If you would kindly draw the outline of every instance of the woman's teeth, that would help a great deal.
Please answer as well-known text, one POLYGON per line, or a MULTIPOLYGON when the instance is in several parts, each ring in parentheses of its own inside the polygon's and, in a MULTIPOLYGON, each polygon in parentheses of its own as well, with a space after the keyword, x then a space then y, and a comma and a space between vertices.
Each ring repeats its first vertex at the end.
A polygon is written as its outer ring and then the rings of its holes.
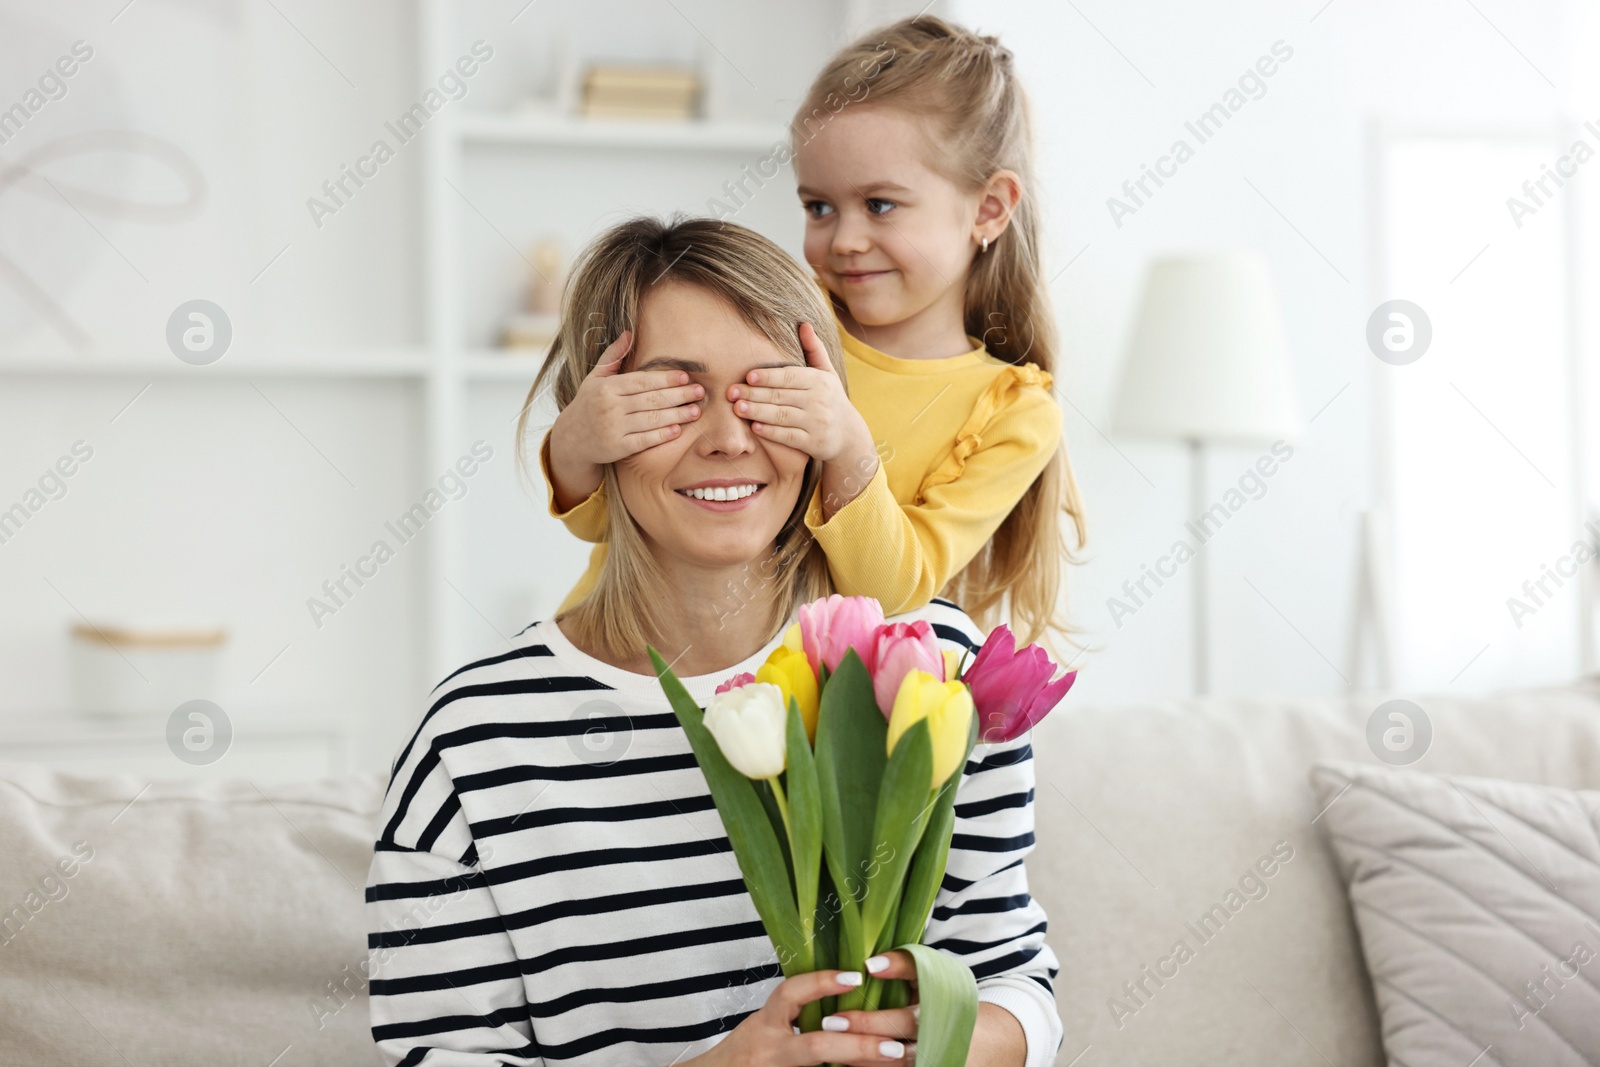
POLYGON ((728 501, 740 499, 749 496, 761 487, 755 483, 748 483, 743 485, 725 487, 697 488, 682 490, 677 490, 682 494, 696 499, 718 501, 728 501))

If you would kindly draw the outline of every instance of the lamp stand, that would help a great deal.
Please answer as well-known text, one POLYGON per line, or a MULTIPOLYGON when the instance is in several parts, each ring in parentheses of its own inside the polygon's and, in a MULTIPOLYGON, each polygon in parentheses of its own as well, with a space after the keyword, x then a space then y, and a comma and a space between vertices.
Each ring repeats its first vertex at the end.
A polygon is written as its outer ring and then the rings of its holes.
POLYGON ((1347 674, 1347 690, 1354 692, 1361 688, 1365 648, 1370 644, 1373 658, 1373 679, 1378 690, 1389 690, 1393 684, 1392 660, 1394 643, 1393 566, 1389 549, 1390 541, 1385 514, 1369 509, 1361 512, 1358 530, 1355 589, 1352 603, 1347 674))
MULTIPOLYGON (((1191 608, 1193 692, 1197 696, 1206 695, 1209 689, 1208 598, 1207 563, 1203 543, 1196 546, 1192 575, 1192 592, 1191 608)), ((1189 519, 1199 524, 1206 506, 1206 488, 1204 447, 1200 440, 1190 438, 1187 442, 1189 453, 1190 478, 1189 501, 1189 519)))

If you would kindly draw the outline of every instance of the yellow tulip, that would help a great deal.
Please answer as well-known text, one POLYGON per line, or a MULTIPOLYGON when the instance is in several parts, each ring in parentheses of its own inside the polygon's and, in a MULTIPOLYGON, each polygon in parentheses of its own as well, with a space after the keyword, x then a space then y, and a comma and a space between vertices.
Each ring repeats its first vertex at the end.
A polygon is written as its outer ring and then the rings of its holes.
POLYGON ((960 657, 954 650, 946 648, 941 651, 945 669, 945 679, 951 681, 956 680, 960 664, 960 657))
POLYGON ((801 625, 795 621, 785 631, 783 641, 784 646, 800 652, 804 651, 801 625))
POLYGON ((924 671, 912 670, 907 673, 896 695, 888 725, 887 748, 891 755, 901 735, 919 720, 927 719, 933 756, 932 790, 940 787, 958 770, 965 753, 974 707, 970 693, 964 684, 955 681, 945 682, 924 671))
MULTIPOLYGON (((819 708, 819 691, 816 677, 802 649, 790 645, 786 634, 785 643, 776 648, 758 669, 755 676, 757 681, 775 685, 781 690, 785 710, 792 695, 796 701, 810 742, 814 744, 819 708)), ((798 644, 798 624, 792 627, 798 644)))

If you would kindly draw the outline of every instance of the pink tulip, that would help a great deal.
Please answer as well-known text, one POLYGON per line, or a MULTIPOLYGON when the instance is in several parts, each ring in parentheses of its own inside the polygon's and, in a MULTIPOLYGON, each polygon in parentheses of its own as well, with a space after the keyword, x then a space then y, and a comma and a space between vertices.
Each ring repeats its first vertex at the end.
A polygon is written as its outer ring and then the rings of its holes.
POLYGON ((730 678, 715 689, 714 695, 718 694, 753 683, 756 679, 752 673, 744 672, 730 678))
POLYGON ((846 597, 835 594, 800 606, 798 610, 804 652, 814 671, 824 664, 830 672, 835 671, 847 651, 853 647, 870 672, 873 638, 876 630, 885 623, 882 608, 876 600, 868 597, 846 597))
POLYGON ((1015 650, 1015 638, 1008 626, 1001 624, 989 636, 961 679, 970 688, 979 718, 979 742, 998 743, 1012 740, 1030 729, 1053 709, 1074 683, 1078 671, 1071 671, 1052 681, 1057 666, 1040 646, 1032 643, 1020 651, 1015 650))
POLYGON ((941 681, 945 680, 945 661, 933 630, 926 620, 916 620, 909 623, 900 622, 885 624, 877 629, 871 648, 872 658, 862 657, 870 664, 876 702, 887 719, 891 714, 897 694, 907 673, 912 670, 920 670, 941 681))

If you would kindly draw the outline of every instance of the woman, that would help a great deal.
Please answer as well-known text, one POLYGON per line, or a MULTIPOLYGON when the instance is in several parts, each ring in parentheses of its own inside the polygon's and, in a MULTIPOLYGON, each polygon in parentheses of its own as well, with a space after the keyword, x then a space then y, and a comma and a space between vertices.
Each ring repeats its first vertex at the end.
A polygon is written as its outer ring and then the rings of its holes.
MULTIPOLYGON (((802 603, 831 593, 826 562, 802 522, 820 472, 806 452, 757 437, 722 397, 753 368, 805 362, 797 327, 829 318, 818 288, 776 245, 734 224, 636 219, 607 232, 583 256, 569 284, 560 334, 530 396, 554 375, 557 403, 567 405, 584 379, 625 358, 628 369, 681 373, 703 392, 705 411, 691 429, 606 468, 611 550, 594 593, 566 613, 524 629, 511 650, 464 665, 445 679, 395 762, 367 888, 373 1037, 389 1065, 766 1065, 907 1063, 915 1056, 915 1008, 840 1013, 829 1030, 800 1034, 794 1023, 803 1004, 846 989, 837 970, 783 978, 691 749, 651 669, 647 647, 657 647, 702 707, 722 680, 761 665, 802 603)), ((1055 1059, 1063 1034, 1050 991, 1058 960, 1044 941, 1045 914, 1028 894, 1023 858, 1033 845, 1033 756, 1026 739, 976 747, 957 792, 954 846, 925 940, 969 964, 979 981, 980 1007, 969 1063, 1041 1067, 1055 1059)), ((954 604, 940 600, 896 619, 928 618, 946 648, 973 649, 982 635, 954 604)), ((896 950, 868 962, 875 975, 916 979, 910 954, 896 950)), ((821 339, 842 377, 842 359, 831 329, 821 339)))

